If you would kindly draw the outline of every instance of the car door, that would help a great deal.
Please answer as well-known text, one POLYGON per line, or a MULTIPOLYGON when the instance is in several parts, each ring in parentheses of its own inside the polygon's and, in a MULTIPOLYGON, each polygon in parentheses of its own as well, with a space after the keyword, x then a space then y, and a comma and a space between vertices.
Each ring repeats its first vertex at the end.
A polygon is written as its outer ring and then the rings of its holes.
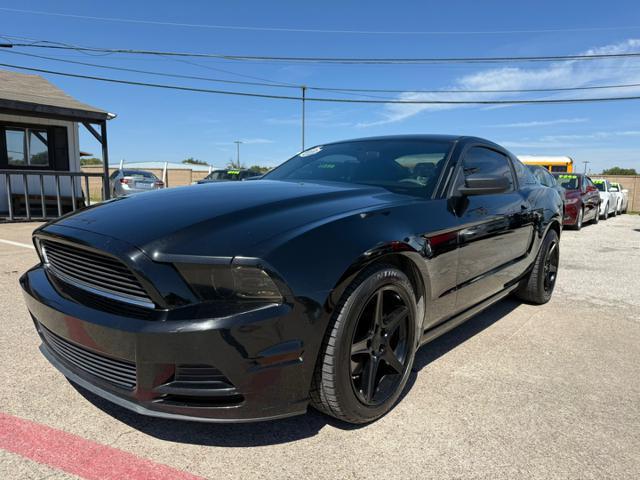
POLYGON ((585 218, 589 218, 594 217, 599 214, 599 208, 600 196, 596 187, 588 177, 584 176, 583 179, 583 203, 585 207, 585 218))
MULTIPOLYGON (((467 196, 462 199, 458 211, 460 224, 459 237, 459 265, 457 279, 458 292, 456 310, 462 311, 501 291, 524 270, 524 261, 531 246, 533 235, 533 228, 531 218, 533 214, 529 200, 519 189, 511 161, 506 154, 488 146, 474 144, 463 153, 462 160, 456 179, 457 188, 464 184, 464 177, 472 174, 497 175, 509 178, 510 188, 502 193, 467 196)), ((532 188, 540 189, 538 182, 533 180, 532 188)))

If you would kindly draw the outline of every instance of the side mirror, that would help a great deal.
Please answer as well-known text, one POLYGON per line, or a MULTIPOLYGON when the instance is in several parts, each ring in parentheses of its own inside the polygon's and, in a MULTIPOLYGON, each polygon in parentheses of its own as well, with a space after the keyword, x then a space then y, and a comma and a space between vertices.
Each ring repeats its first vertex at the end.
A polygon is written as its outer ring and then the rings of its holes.
POLYGON ((493 175, 473 174, 466 177, 464 186, 458 189, 462 195, 468 196, 477 195, 502 193, 506 191, 510 188, 510 183, 509 179, 503 176, 493 175))
POLYGON ((623 188, 622 193, 628 194, 629 192, 629 190, 628 189, 624 189, 623 188))
POLYGON ((589 192, 597 191, 597 188, 595 186, 589 185, 588 184, 586 191, 589 192))

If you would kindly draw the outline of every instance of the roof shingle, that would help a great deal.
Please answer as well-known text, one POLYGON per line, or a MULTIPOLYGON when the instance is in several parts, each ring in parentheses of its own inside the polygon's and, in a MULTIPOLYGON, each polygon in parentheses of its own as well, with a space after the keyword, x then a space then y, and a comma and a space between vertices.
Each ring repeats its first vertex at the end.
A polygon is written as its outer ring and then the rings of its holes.
POLYGON ((64 117, 79 121, 86 121, 105 120, 113 117, 108 112, 78 101, 39 75, 24 74, 11 71, 0 70, 0 112, 9 111, 41 114, 43 116, 51 116, 64 117))

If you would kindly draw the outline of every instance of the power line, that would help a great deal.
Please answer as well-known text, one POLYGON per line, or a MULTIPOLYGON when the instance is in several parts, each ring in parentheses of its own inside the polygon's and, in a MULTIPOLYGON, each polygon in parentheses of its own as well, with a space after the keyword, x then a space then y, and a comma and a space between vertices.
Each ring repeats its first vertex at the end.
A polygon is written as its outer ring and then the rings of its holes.
MULTIPOLYGON (((353 88, 318 86, 308 85, 304 86, 308 90, 342 93, 428 93, 432 94, 459 93, 537 93, 571 91, 582 91, 621 88, 633 88, 640 87, 640 83, 625 84, 599 85, 574 87, 539 88, 521 89, 420 89, 415 90, 409 89, 387 89, 353 88)), ((266 80, 262 82, 251 82, 172 73, 122 67, 78 61, 14 51, 6 50, 1 52, 36 58, 104 69, 152 75, 171 78, 176 78, 252 86, 300 89, 304 85, 297 85, 266 80)), ((221 70, 227 73, 241 75, 227 70, 221 70)), ((194 65, 206 68, 204 65, 196 64, 194 65)))
POLYGON ((212 58, 221 60, 244 61, 251 62, 255 61, 305 63, 360 64, 378 65, 383 64, 413 64, 446 63, 495 63, 528 62, 588 61, 623 58, 635 58, 640 57, 640 52, 564 55, 530 56, 476 57, 434 57, 412 58, 373 58, 351 57, 311 57, 240 55, 149 50, 88 47, 54 44, 45 40, 39 43, 15 43, 2 45, 9 48, 14 47, 58 49, 107 54, 136 54, 172 57, 212 58))
MULTIPOLYGON (((582 103, 640 100, 640 96, 629 96, 625 97, 607 97, 564 99, 534 99, 510 100, 391 100, 321 98, 305 97, 306 101, 338 103, 383 104, 408 104, 441 105, 504 105, 537 104, 582 103)), ((301 101, 303 97, 220 90, 207 89, 145 82, 125 80, 86 75, 8 64, 0 62, 0 66, 55 75, 113 83, 193 92, 252 97, 271 99, 301 101)))
POLYGON ((1 7, 0 10, 9 12, 86 20, 92 20, 136 24, 207 29, 251 31, 328 34, 380 35, 492 35, 513 34, 581 32, 614 31, 640 29, 640 26, 589 27, 505 30, 453 31, 380 31, 370 30, 336 29, 295 28, 287 27, 269 27, 234 25, 198 24, 193 23, 160 21, 114 17, 104 17, 41 11, 1 7))
MULTIPOLYGON (((70 60, 53 57, 14 51, 6 50, 0 52, 1 53, 8 53, 42 59, 55 61, 72 64, 112 70, 161 76, 166 77, 205 81, 252 86, 274 87, 285 88, 300 88, 300 86, 269 81, 257 82, 253 82, 233 80, 215 78, 153 71, 107 65, 103 65, 94 63, 70 60)), ((234 72, 224 72, 235 74, 234 72)))

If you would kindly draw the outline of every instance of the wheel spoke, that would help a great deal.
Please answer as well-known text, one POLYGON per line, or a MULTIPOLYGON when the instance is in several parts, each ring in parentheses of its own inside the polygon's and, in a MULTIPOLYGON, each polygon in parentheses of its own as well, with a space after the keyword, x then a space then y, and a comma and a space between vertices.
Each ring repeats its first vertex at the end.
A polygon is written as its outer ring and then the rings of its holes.
POLYGON ((363 339, 354 343, 351 348, 351 354, 352 356, 360 354, 368 353, 369 352, 368 347, 368 343, 371 337, 367 337, 363 339))
POLYGON ((375 393, 376 387, 376 379, 379 363, 379 358, 372 355, 366 365, 363 371, 361 384, 362 392, 367 402, 371 402, 375 393))
POLYGON ((382 358, 389 366, 399 374, 403 372, 404 367, 403 365, 392 350, 388 349, 385 353, 382 358))
POLYGON ((378 325, 378 326, 382 325, 383 311, 383 290, 379 290, 376 294, 376 302, 374 318, 374 325, 378 325))
POLYGON ((397 308, 386 317, 386 321, 384 326, 389 335, 392 335, 400 324, 401 320, 407 317, 409 311, 407 307, 403 305, 397 308))

